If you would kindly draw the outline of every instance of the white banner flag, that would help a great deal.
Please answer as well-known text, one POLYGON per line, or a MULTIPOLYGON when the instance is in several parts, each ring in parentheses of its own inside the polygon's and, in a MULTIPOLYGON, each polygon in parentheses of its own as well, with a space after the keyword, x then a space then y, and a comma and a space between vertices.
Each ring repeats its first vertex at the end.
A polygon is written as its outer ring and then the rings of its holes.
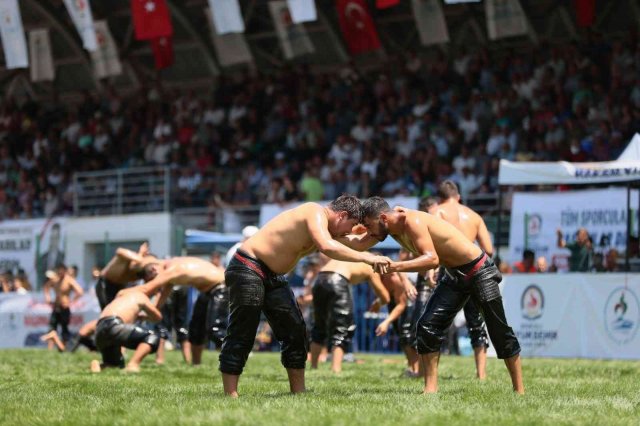
POLYGON ((118 50, 109 29, 106 20, 95 21, 94 27, 98 46, 98 49, 90 53, 92 60, 95 74, 99 78, 118 75, 122 73, 122 66, 118 54, 118 50))
POLYGON ((274 24, 285 58, 288 59, 314 52, 314 47, 309 38, 303 25, 294 23, 289 10, 285 1, 271 1, 269 4, 270 12, 273 18, 274 24))
POLYGON ((217 34, 222 35, 230 33, 244 33, 245 27, 238 0, 209 0, 209 7, 214 13, 213 18, 217 34))
POLYGON ((31 80, 35 82, 40 81, 52 81, 55 77, 55 68, 53 60, 48 28, 29 31, 29 47, 31 80))
POLYGON ((83 42, 83 47, 89 51, 94 51, 98 48, 91 9, 89 2, 89 0, 64 0, 65 5, 80 36, 83 42))
POLYGON ((488 35, 491 40, 520 35, 527 34, 527 23, 526 16, 518 0, 485 0, 485 11, 487 22, 488 35))
POLYGON ((26 41, 21 18, 20 10, 18 6, 17 0, 0 0, 0 31, 7 69, 24 68, 28 67, 28 61, 26 41))
POLYGON ((449 35, 444 15, 439 0, 412 0, 412 7, 417 29, 419 33, 421 44, 426 46, 436 44, 446 43, 449 42, 449 35))
POLYGON ((305 22, 317 20, 317 12, 314 0, 287 0, 287 4, 292 18, 292 21, 297 24, 305 22))
POLYGON ((220 35, 216 28, 215 21, 209 8, 205 8, 205 13, 210 29, 213 44, 220 65, 224 67, 244 63, 253 63, 253 58, 245 39, 243 33, 231 33, 220 35))
MULTIPOLYGON (((567 243, 573 242, 578 228, 585 227, 593 240, 593 248, 595 252, 605 252, 614 247, 623 254, 626 248, 627 222, 627 191, 624 187, 611 189, 545 193, 517 193, 513 195, 509 243, 509 256, 511 263, 521 260, 524 248, 532 249, 537 256, 545 256, 550 264, 555 263, 559 270, 567 270, 569 250, 557 247, 557 229, 561 230, 567 243)), ((637 214, 638 192, 633 190, 630 204, 634 215, 637 214)), ((632 221, 632 235, 637 234, 637 219, 632 221)))

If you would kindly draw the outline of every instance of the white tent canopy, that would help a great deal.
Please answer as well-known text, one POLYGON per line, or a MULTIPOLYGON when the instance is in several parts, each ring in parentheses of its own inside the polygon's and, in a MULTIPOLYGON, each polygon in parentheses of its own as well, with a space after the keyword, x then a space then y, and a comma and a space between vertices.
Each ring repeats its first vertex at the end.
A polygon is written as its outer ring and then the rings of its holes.
POLYGON ((640 134, 636 133, 626 148, 616 161, 599 162, 573 163, 567 162, 513 162, 501 159, 498 179, 499 185, 563 184, 587 184, 625 182, 640 180, 640 134))
POLYGON ((562 184, 586 184, 624 182, 640 180, 640 160, 597 162, 578 163, 562 162, 513 162, 501 159, 498 180, 500 185, 562 184))
POLYGON ((628 145, 618 158, 617 161, 625 161, 640 160, 640 134, 636 133, 628 145))

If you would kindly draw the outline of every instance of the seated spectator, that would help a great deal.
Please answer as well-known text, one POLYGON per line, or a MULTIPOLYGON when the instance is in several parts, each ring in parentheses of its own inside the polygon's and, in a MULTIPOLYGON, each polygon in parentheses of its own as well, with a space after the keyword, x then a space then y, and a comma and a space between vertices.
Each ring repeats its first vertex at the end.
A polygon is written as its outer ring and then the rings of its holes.
POLYGON ((5 272, 0 275, 0 292, 5 293, 9 293, 14 291, 14 286, 12 276, 9 272, 5 272))
POLYGON ((605 272, 621 272, 622 270, 618 262, 619 257, 619 253, 617 249, 613 248, 607 252, 604 263, 605 267, 605 272))
POLYGON ((550 272, 549 268, 548 267, 546 258, 544 256, 540 256, 536 261, 536 271, 539 273, 543 273, 550 272))
POLYGON ((522 260, 514 263, 513 268, 514 272, 519 273, 534 273, 539 272, 534 264, 535 258, 535 253, 529 249, 525 249, 522 256, 522 260))
POLYGON ((32 291, 33 289, 27 275, 23 269, 19 269, 17 274, 14 280, 15 287, 15 291, 20 294, 25 294, 32 291))
POLYGON ((500 258, 500 257, 496 256, 494 260, 496 265, 498 265, 498 267, 499 271, 503 274, 509 274, 513 273, 513 270, 509 264, 505 261, 500 258))

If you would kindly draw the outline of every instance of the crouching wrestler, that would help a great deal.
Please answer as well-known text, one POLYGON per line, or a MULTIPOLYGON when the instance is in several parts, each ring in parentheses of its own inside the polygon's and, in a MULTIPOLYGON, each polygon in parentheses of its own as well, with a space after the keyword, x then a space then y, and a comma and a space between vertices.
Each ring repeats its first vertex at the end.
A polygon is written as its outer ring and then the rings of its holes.
POLYGON ((125 368, 125 361, 121 350, 123 346, 135 351, 125 370, 130 372, 139 372, 141 362, 148 354, 156 352, 160 340, 158 335, 151 331, 134 324, 141 312, 145 312, 147 320, 157 322, 161 320, 162 316, 158 309, 153 305, 148 296, 141 292, 129 292, 117 297, 102 311, 96 327, 96 345, 102 356, 102 364, 97 360, 91 361, 91 371, 96 373, 107 367, 125 368))

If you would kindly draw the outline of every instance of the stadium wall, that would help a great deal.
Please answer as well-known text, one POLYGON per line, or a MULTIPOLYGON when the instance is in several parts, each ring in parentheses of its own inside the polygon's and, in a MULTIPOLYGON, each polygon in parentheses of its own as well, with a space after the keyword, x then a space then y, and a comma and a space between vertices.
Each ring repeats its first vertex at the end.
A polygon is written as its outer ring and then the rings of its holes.
POLYGON ((66 224, 66 259, 80 266, 80 274, 86 282, 91 280, 90 274, 96 260, 96 249, 102 245, 107 243, 112 251, 120 245, 148 241, 153 253, 160 257, 164 257, 172 254, 172 239, 174 234, 172 230, 172 216, 168 213, 157 213, 155 214, 138 214, 123 216, 106 216, 69 219, 66 224))

